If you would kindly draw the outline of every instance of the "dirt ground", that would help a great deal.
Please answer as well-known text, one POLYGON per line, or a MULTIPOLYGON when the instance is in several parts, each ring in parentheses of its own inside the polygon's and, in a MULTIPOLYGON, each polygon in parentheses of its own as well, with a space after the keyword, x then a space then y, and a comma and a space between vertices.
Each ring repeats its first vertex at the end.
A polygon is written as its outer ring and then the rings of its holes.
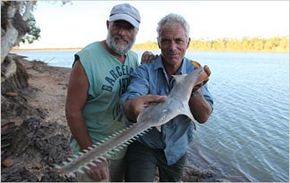
POLYGON ((58 164, 65 160, 71 153, 68 143, 70 135, 66 122, 64 108, 68 81, 70 73, 70 69, 65 68, 49 67, 44 63, 35 61, 36 62, 30 62, 23 59, 22 63, 26 69, 29 77, 28 82, 29 86, 16 92, 1 95, 1 175, 1 181, 10 181, 8 182, 20 181, 73 181, 76 179, 60 175, 52 169, 53 164, 58 164))
POLYGON ((65 112, 64 108, 67 89, 70 72, 71 70, 67 68, 53 67, 49 67, 44 63, 40 63, 42 62, 37 63, 25 62, 25 67, 29 74, 29 78, 28 82, 30 87, 39 90, 30 98, 29 103, 32 107, 36 108, 40 107, 46 111, 48 115, 45 119, 46 122, 56 122, 62 125, 66 125, 65 112))

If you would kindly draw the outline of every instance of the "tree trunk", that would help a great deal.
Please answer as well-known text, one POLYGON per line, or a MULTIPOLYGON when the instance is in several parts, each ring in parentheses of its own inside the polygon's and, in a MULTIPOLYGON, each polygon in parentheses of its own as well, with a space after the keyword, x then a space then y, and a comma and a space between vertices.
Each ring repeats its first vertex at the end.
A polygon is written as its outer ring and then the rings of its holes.
POLYGON ((5 58, 13 47, 18 44, 21 39, 25 34, 29 32, 29 27, 27 23, 32 15, 31 13, 33 9, 33 5, 36 3, 32 1, 1 1, 1 63, 3 62, 5 58), (22 15, 21 13, 24 9, 24 13, 22 15))
POLYGON ((1 38, 1 63, 3 62, 5 58, 8 54, 14 45, 16 41, 18 36, 18 32, 14 27, 10 25, 10 22, 8 26, 7 25, 7 30, 4 36, 2 37, 1 38))

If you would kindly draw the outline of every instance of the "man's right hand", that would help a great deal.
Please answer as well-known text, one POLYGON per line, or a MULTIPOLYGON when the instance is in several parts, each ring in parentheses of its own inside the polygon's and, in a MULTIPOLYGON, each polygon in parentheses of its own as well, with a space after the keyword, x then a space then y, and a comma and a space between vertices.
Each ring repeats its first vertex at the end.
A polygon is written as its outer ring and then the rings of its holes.
POLYGON ((209 79, 210 74, 211 76, 211 71, 207 65, 205 65, 203 69, 203 71, 200 76, 199 79, 193 89, 193 92, 197 91, 199 88, 207 83, 209 79))
POLYGON ((88 165, 90 168, 91 169, 87 171, 87 173, 91 179, 93 179, 95 181, 109 181, 109 174, 108 163, 106 159, 98 159, 98 161, 94 161, 94 165, 88 165))
POLYGON ((166 96, 154 95, 143 95, 145 96, 140 96, 133 99, 127 101, 124 106, 125 110, 125 113, 129 120, 136 121, 139 114, 149 105, 153 103, 157 103, 164 102, 166 98, 166 96))

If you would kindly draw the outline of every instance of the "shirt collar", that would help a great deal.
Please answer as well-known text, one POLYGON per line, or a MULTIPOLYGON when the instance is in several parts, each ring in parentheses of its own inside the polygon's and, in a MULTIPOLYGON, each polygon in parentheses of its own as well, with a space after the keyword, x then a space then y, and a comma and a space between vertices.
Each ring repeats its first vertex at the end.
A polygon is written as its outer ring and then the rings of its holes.
MULTIPOLYGON (((160 54, 156 59, 157 60, 153 61, 154 67, 153 65, 154 70, 163 69, 165 71, 164 67, 162 63, 162 59, 160 54)), ((179 74, 184 74, 188 73, 186 71, 187 65, 186 67, 187 61, 186 63, 187 58, 184 57, 182 61, 182 65, 181 66, 177 72, 179 74)))

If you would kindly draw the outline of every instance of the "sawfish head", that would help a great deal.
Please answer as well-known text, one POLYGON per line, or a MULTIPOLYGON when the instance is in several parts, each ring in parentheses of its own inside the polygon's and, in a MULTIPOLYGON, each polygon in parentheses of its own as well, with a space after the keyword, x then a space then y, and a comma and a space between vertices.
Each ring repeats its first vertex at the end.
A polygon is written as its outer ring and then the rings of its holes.
POLYGON ((191 113, 188 103, 192 93, 193 88, 198 84, 206 79, 207 74, 204 72, 202 67, 201 67, 186 75, 174 75, 175 83, 167 98, 163 102, 156 104, 152 104, 145 108, 143 112, 140 113, 137 119, 137 122, 143 122, 148 123, 152 126, 160 126, 166 123, 172 119, 179 115, 185 115, 189 117, 193 121, 195 121, 191 113))

